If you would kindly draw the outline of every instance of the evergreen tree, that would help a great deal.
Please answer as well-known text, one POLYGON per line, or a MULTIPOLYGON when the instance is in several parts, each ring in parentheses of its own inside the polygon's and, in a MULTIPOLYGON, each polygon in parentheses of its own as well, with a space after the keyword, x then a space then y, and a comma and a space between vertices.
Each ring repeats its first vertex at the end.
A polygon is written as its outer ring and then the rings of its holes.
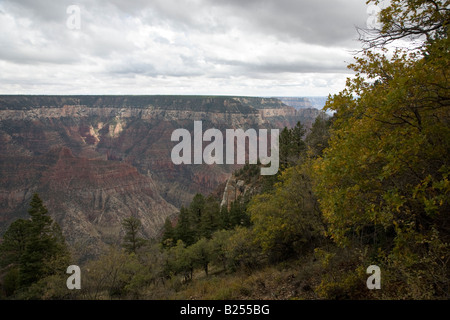
POLYGON ((0 246, 0 254, 1 258, 0 263, 0 267, 5 267, 9 265, 13 265, 18 266, 20 263, 20 259, 25 250, 26 245, 29 234, 30 221, 22 219, 18 219, 11 224, 3 236, 3 240, 0 246))
POLYGON ((304 152, 306 151, 306 145, 303 139, 304 134, 305 135, 306 131, 301 123, 297 122, 296 126, 290 129, 286 127, 282 130, 279 137, 280 159, 280 164, 285 167, 288 167, 296 163, 304 152))
POLYGON ((220 209, 219 216, 219 229, 223 229, 227 230, 231 228, 231 225, 229 217, 229 212, 227 207, 226 206, 222 206, 220 209))
POLYGON ((202 215, 204 213, 205 203, 205 199, 203 195, 199 193, 197 193, 194 197, 189 207, 189 211, 191 228, 196 229, 199 227, 202 215))
POLYGON ((303 139, 306 132, 306 130, 299 120, 296 125, 291 130, 291 139, 290 143, 291 149, 291 155, 296 161, 306 149, 306 145, 303 139))
POLYGON ((29 223, 19 222, 25 227, 28 234, 25 241, 25 245, 19 259, 19 265, 18 284, 21 288, 25 288, 45 277, 65 270, 69 264, 69 253, 59 225, 48 215, 48 211, 39 197, 37 193, 35 193, 30 203, 30 207, 29 212, 31 219, 29 223))
POLYGON ((181 207, 179 216, 177 224, 175 228, 175 235, 177 240, 182 240, 182 242, 188 245, 193 244, 194 242, 194 235, 193 231, 191 227, 190 214, 189 216, 190 211, 186 208, 185 207, 181 207))
POLYGON ((12 295, 19 286, 18 279, 19 281, 19 273, 21 261, 21 258, 25 250, 29 233, 30 221, 22 219, 18 219, 12 223, 4 234, 2 243, 0 245, 0 268, 5 268, 6 272, 2 282, 4 294, 8 296, 12 295))
POLYGON ((211 238, 213 232, 216 231, 219 225, 219 221, 220 206, 217 200, 212 196, 208 196, 205 201, 204 209, 200 221, 199 236, 209 239, 211 238))
POLYGON ((289 148, 290 143, 291 139, 291 132, 286 126, 281 132, 279 136, 279 148, 280 150, 279 155, 280 159, 280 163, 282 166, 286 166, 288 164, 289 148))
POLYGON ((164 230, 161 242, 164 248, 165 247, 171 247, 176 244, 177 239, 174 227, 172 225, 172 221, 168 218, 166 218, 164 226, 164 230))
POLYGON ((126 233, 124 237, 124 241, 123 246, 128 253, 136 253, 139 248, 143 246, 147 242, 141 237, 139 237, 140 229, 141 231, 142 224, 139 219, 134 217, 130 217, 125 219, 122 223, 126 233))
POLYGON ((250 218, 246 211, 245 205, 243 204, 239 201, 236 201, 231 203, 229 213, 228 211, 230 227, 231 226, 233 228, 237 226, 241 226, 246 227, 250 226, 250 218))

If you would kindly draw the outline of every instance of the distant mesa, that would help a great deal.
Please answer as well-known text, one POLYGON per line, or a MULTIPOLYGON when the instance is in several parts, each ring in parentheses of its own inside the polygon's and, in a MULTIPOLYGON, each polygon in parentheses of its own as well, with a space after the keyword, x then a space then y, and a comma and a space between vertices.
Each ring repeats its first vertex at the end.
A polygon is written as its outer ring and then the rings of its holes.
POLYGON ((329 97, 324 97, 319 96, 315 97, 275 97, 285 104, 289 106, 293 107, 298 110, 300 109, 311 108, 319 109, 321 110, 325 105, 328 98, 329 97))

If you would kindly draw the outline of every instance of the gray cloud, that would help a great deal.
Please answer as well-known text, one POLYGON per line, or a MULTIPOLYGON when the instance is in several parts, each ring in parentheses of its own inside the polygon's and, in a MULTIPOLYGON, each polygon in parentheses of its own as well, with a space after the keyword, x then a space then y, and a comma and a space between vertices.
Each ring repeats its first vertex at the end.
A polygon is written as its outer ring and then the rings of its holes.
POLYGON ((242 20, 247 22, 248 27, 253 31, 268 34, 272 34, 285 39, 300 40, 309 43, 325 45, 347 45, 355 39, 355 25, 364 26, 367 19, 365 1, 339 0, 328 1, 322 0, 308 1, 304 0, 300 1, 281 0, 273 1, 245 1, 245 5, 242 5, 243 1, 235 0, 228 1, 218 0, 212 1, 225 7, 229 14, 239 16, 242 20))
POLYGON ((147 93, 149 89, 165 91, 168 85, 175 93, 180 84, 186 92, 207 88, 245 95, 248 89, 265 91, 272 86, 279 88, 286 95, 287 90, 307 92, 317 90, 327 95, 324 83, 330 86, 329 90, 336 90, 347 75, 346 63, 351 59, 349 52, 358 47, 355 25, 364 25, 367 18, 365 0, 267 0, 263 1, 249 0, 134 0, 122 1, 118 0, 78 1, 81 11, 81 30, 70 30, 66 25, 68 5, 74 4, 72 0, 2 0, 0 4, 0 30, 6 30, 0 34, 1 93, 26 93, 35 79, 31 91, 41 90, 45 93, 52 93, 51 83, 58 83, 58 94, 62 89, 75 90, 72 83, 91 83, 86 88, 94 93, 106 93, 105 88, 123 87, 124 92, 147 93), (323 80, 318 82, 304 80, 312 75, 323 80), (58 70, 56 77, 50 70, 54 70, 58 70), (230 79, 240 82, 227 83, 230 79))

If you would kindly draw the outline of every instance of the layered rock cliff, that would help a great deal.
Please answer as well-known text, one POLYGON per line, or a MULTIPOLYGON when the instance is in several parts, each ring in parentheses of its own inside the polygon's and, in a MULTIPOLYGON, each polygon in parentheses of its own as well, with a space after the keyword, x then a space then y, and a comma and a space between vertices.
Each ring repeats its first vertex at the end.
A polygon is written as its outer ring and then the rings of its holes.
POLYGON ((100 244, 120 241, 121 221, 131 215, 138 217, 143 223, 143 231, 148 238, 156 235, 167 217, 175 214, 179 206, 188 204, 196 192, 207 194, 229 178, 236 165, 174 165, 171 160, 171 151, 176 143, 171 141, 171 134, 175 129, 184 128, 192 132, 194 121, 203 121, 203 130, 210 128, 222 130, 234 128, 281 128, 294 125, 298 120, 309 127, 319 113, 316 109, 295 110, 276 99, 248 97, 148 96, 0 96, 0 234, 16 218, 25 217, 29 200, 33 192, 38 191, 53 217, 60 223, 69 242, 84 247, 89 243, 93 249, 100 244))

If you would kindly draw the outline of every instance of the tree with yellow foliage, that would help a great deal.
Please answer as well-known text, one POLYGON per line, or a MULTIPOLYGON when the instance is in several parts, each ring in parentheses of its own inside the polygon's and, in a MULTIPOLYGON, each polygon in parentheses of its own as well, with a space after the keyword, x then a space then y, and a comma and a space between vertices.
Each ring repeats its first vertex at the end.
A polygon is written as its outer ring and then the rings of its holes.
POLYGON ((330 98, 325 108, 336 111, 328 147, 314 165, 315 189, 324 216, 328 224, 329 235, 341 246, 369 246, 378 252, 376 259, 392 271, 391 282, 404 289, 407 297, 419 298, 440 296, 448 298, 449 284, 450 196, 450 97, 449 78, 450 62, 448 32, 449 18, 449 1, 415 1, 396 0, 380 12, 380 20, 383 26, 373 38, 366 40, 373 50, 367 50, 349 67, 357 73, 354 78, 348 80, 346 88, 340 93, 330 98), (383 46, 387 44, 395 45, 394 41, 412 37, 423 40, 420 48, 395 49, 393 53, 383 46))

